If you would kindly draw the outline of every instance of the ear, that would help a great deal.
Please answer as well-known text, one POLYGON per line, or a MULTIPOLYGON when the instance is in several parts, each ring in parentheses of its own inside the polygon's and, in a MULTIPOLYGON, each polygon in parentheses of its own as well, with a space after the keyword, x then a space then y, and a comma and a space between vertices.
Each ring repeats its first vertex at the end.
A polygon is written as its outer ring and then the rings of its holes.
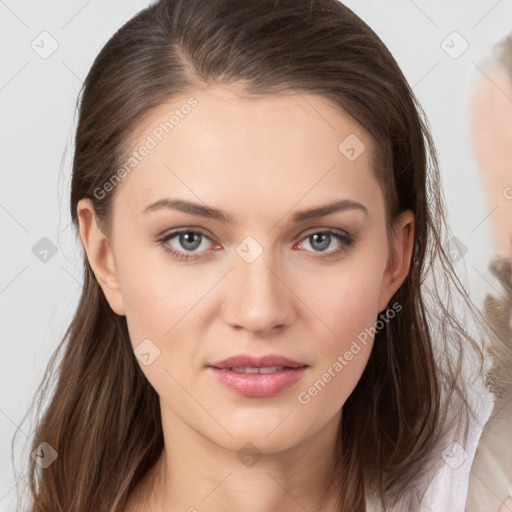
POLYGON ((96 279, 101 287, 108 302, 114 312, 121 316, 125 315, 124 306, 118 280, 113 251, 112 250, 107 239, 99 227, 97 221, 94 206, 92 202, 89 198, 85 198, 78 201, 77 210, 81 242, 96 279))
POLYGON ((414 238, 414 214, 410 209, 399 214, 397 218, 390 243, 391 251, 381 284, 381 291, 379 299, 379 312, 385 310, 392 296, 399 288, 407 276, 409 271, 412 254, 414 238))

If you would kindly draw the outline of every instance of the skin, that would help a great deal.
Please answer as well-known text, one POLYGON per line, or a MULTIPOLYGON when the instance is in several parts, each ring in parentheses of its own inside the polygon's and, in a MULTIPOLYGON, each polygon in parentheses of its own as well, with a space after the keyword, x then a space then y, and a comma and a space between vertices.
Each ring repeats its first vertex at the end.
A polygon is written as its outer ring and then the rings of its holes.
MULTIPOLYGON (((235 86, 214 86, 192 93, 199 103, 115 189, 112 231, 109 239, 98 227, 90 199, 78 203, 81 241, 95 274, 114 312, 126 316, 133 348, 148 337, 160 349, 160 356, 142 370, 160 397, 165 446, 161 458, 131 496, 126 510, 209 511, 242 510, 247 512, 320 510, 320 503, 333 454, 342 406, 360 379, 373 345, 372 339, 307 406, 298 402, 297 393, 309 389, 365 329, 375 325, 378 312, 383 310, 408 273, 413 243, 414 217, 410 210, 400 215, 391 241, 386 238, 384 195, 370 167, 371 138, 354 120, 321 96, 288 94, 242 99, 235 86), (310 365, 300 381, 271 398, 240 397, 211 376, 205 365, 242 352, 257 355, 276 353, 310 365), (197 260, 179 261, 154 241, 161 235, 181 227, 202 229, 214 239, 201 242, 197 260), (147 205, 164 197, 180 198, 221 209, 233 216, 233 224, 167 209, 141 213, 147 205), (355 208, 293 224, 293 213, 346 198, 365 205, 368 215, 355 208), (308 236, 328 228, 344 230, 356 238, 353 245, 346 247, 334 237, 324 252, 308 236), (358 158, 350 162, 338 149, 339 143, 353 133, 367 146, 358 158), (236 247, 249 235, 264 249, 260 257, 250 264, 236 253, 236 247), (236 453, 249 441, 263 454, 252 468, 241 463, 236 453)), ((140 127, 135 147, 139 147, 153 129, 191 94, 180 96, 152 113, 140 127)), ((177 237, 165 243, 182 252, 188 251, 177 237)))
POLYGON ((492 212, 489 217, 493 247, 496 252, 505 257, 512 257, 512 102, 512 83, 506 70, 501 67, 495 67, 488 72, 477 82, 473 95, 471 107, 471 129, 472 143, 481 173, 481 177, 485 192, 487 207, 492 212))

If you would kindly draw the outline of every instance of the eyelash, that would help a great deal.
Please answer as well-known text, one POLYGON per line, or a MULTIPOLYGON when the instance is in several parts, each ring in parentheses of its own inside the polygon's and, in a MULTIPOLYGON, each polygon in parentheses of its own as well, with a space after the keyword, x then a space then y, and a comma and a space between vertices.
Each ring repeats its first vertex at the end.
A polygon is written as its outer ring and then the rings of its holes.
MULTIPOLYGON (((201 230, 197 229, 186 228, 184 229, 176 230, 169 233, 158 239, 157 241, 167 253, 171 254, 175 258, 183 261, 200 258, 202 256, 198 256, 193 253, 189 253, 178 251, 165 243, 182 233, 187 233, 198 234, 213 242, 213 240, 205 233, 201 230)), ((346 251, 355 242, 352 236, 345 232, 340 230, 336 230, 330 229, 312 231, 305 235, 301 240, 301 242, 316 234, 328 234, 335 237, 339 241, 342 243, 339 249, 324 253, 320 251, 315 251, 321 256, 314 256, 321 259, 325 259, 336 256, 346 251)))

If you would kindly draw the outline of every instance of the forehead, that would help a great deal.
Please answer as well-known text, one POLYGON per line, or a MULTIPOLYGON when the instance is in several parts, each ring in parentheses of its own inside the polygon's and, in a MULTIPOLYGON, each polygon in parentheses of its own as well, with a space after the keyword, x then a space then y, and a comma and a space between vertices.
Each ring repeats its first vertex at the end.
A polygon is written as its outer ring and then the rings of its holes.
POLYGON ((371 200, 378 186, 370 166, 372 146, 372 139, 359 124, 339 107, 326 98, 293 90, 283 93, 253 97, 242 96, 235 86, 211 85, 203 91, 197 90, 177 96, 150 112, 137 128, 131 150, 143 154, 126 174, 119 186, 118 195, 132 204, 140 204, 155 199, 155 194, 166 191, 181 192, 192 198, 211 202, 228 200, 235 195, 248 205, 273 196, 274 201, 289 204, 308 194, 312 201, 316 195, 334 194, 336 190, 371 200))

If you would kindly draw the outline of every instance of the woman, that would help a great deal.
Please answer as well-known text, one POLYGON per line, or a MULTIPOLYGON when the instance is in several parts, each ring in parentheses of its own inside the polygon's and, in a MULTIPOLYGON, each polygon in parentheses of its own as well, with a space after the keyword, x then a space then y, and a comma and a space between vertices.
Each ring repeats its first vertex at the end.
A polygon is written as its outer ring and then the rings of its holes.
MULTIPOLYGON (((464 445, 473 412, 461 377, 462 355, 482 357, 477 344, 453 314, 447 286, 476 315, 443 250, 446 231, 435 149, 422 111, 397 64, 375 32, 337 0, 305 1, 163 0, 139 13, 116 33, 98 55, 84 83, 76 136, 70 210, 84 250, 84 286, 77 312, 67 332, 54 395, 37 428, 31 471, 32 511, 239 510, 249 511, 308 510, 356 512, 367 510, 427 510, 429 480, 449 463, 452 479, 472 448, 464 445)), ((443 506, 452 511, 465 501, 465 494, 448 496, 443 506)))

